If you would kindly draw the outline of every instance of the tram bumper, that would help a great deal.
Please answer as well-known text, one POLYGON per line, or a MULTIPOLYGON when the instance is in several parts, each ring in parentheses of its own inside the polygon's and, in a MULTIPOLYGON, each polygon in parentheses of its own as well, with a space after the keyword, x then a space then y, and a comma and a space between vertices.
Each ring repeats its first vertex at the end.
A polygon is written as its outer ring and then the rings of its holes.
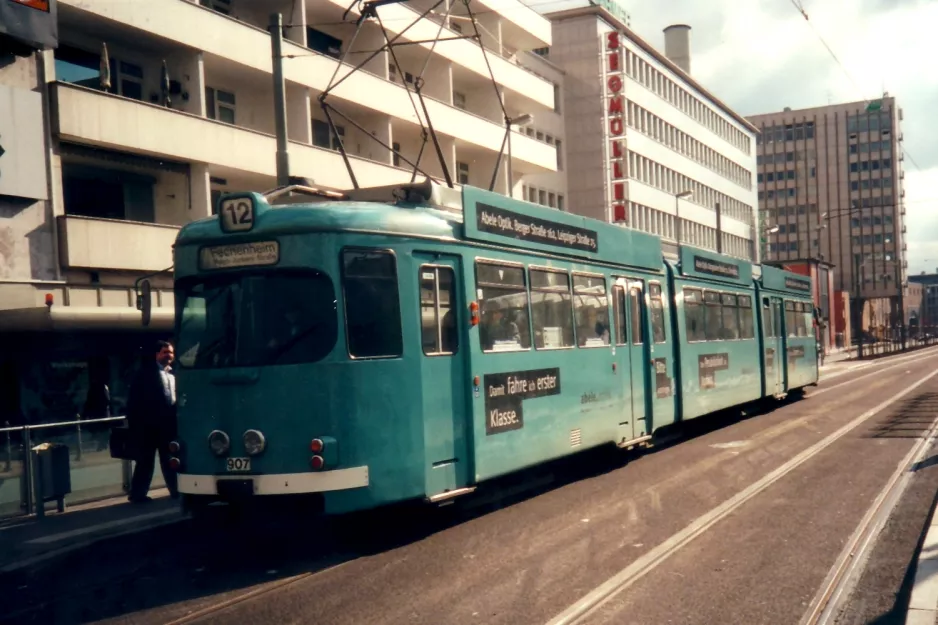
POLYGON ((369 486, 368 466, 360 466, 314 473, 298 473, 255 475, 199 475, 180 473, 176 476, 179 493, 189 495, 216 496, 227 498, 233 496, 297 495, 363 488, 369 486))

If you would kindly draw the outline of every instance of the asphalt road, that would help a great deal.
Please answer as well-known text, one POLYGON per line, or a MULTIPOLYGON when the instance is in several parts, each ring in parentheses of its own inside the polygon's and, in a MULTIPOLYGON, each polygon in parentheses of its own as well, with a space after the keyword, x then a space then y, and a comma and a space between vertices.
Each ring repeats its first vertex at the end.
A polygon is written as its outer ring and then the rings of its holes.
MULTIPOLYGON (((169 622, 367 624, 373 623, 546 624, 632 564, 643 561, 692 524, 866 413, 869 417, 774 480, 686 544, 660 558, 592 612, 583 622, 650 625, 673 623, 798 624, 846 542, 898 464, 938 415, 938 354, 933 352, 879 362, 825 381, 805 398, 741 420, 726 416, 693 426, 681 442, 645 453, 597 452, 551 467, 554 481, 475 509, 397 510, 327 522, 300 519, 288 525, 249 520, 206 530, 187 522, 109 541, 73 554, 1 590, 0 622, 104 622, 144 624, 169 622), (923 379, 922 383, 876 413, 871 411, 923 379)), ((838 623, 902 623, 910 582, 909 566, 938 485, 936 462, 924 462, 881 537, 838 623)))

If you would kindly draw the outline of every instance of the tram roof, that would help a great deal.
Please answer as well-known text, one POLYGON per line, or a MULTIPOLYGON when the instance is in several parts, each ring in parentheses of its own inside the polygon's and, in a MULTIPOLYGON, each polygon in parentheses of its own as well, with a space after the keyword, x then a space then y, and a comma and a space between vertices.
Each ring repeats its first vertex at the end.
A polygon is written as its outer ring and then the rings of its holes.
POLYGON ((219 216, 227 202, 246 201, 251 203, 254 217, 249 227, 239 227, 235 232, 225 232, 222 219, 216 216, 188 224, 180 230, 176 245, 222 241, 236 237, 274 236, 307 232, 360 232, 452 240, 466 240, 632 266, 658 271, 662 268, 662 245, 657 236, 525 202, 470 186, 458 191, 426 182, 412 185, 397 185, 336 193, 304 188, 310 197, 306 202, 292 196, 272 204, 268 199, 277 200, 277 194, 239 193, 223 196, 219 201, 219 216))
POLYGON ((813 285, 810 277, 768 265, 762 265, 762 274, 759 281, 763 289, 793 294, 809 298, 813 296, 813 285))

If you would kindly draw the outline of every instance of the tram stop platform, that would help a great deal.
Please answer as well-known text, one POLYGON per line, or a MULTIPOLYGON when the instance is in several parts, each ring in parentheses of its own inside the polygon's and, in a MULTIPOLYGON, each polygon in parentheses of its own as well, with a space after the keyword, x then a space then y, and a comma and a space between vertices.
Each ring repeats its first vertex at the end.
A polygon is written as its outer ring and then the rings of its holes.
POLYGON ((181 521, 185 518, 181 509, 179 500, 170 498, 168 490, 164 488, 149 492, 152 501, 141 504, 130 503, 124 496, 67 507, 65 512, 46 511, 44 518, 39 519, 35 516, 13 518, 0 523, 0 576, 5 577, 73 551, 116 536, 144 531, 159 526, 181 521))

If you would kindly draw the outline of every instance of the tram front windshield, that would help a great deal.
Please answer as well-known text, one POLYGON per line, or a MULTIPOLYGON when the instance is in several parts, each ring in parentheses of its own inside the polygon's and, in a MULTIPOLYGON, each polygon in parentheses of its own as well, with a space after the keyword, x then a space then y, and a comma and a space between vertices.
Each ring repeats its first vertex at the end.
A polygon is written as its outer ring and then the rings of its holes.
POLYGON ((284 274, 262 273, 187 280, 180 285, 177 296, 181 298, 178 315, 177 358, 182 368, 220 368, 308 363, 322 360, 332 349, 337 339, 337 311, 334 285, 327 275, 317 272, 284 274))

